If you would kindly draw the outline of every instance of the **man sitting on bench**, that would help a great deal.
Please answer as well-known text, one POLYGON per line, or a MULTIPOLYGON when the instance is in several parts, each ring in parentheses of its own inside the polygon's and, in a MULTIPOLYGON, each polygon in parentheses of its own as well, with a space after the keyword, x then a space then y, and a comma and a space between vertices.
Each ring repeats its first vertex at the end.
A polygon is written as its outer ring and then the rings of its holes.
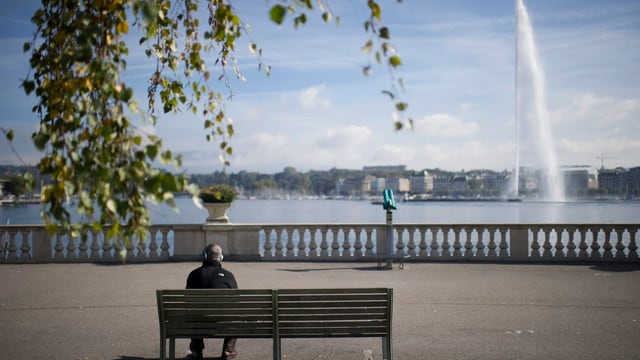
MULTIPOLYGON (((223 269, 221 264, 223 259, 222 250, 220 246, 215 244, 209 244, 204 249, 202 254, 203 260, 202 266, 195 269, 188 275, 186 289, 193 289, 224 288, 236 289, 238 286, 234 276, 230 271, 223 269)), ((197 360, 203 359, 204 341, 202 338, 192 338, 190 345, 190 354, 188 359, 197 360)), ((235 350, 236 338, 225 338, 223 344, 223 349, 221 359, 224 360, 231 359, 237 356, 237 351, 235 350)))

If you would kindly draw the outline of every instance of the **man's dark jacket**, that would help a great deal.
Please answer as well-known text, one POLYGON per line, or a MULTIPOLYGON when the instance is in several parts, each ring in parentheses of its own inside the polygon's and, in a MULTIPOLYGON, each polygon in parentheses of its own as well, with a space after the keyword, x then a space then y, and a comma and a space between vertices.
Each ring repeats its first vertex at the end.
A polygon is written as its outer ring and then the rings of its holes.
POLYGON ((234 275, 230 272, 222 268, 220 262, 207 260, 203 262, 202 266, 193 270, 188 276, 186 288, 191 289, 227 288, 233 289, 238 288, 234 275))

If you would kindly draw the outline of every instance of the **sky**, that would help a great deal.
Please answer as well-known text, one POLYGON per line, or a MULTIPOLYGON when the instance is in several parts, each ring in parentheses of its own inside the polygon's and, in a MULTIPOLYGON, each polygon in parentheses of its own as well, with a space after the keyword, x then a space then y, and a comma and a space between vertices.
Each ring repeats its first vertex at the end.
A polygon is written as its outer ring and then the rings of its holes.
MULTIPOLYGON (((516 159, 515 84, 515 0, 405 0, 401 2, 382 0, 383 18, 403 64, 395 73, 406 85, 401 98, 410 104, 406 114, 414 120, 414 129, 393 130, 393 103, 381 92, 391 86, 391 75, 385 66, 374 66, 372 75, 365 77, 361 71, 370 59, 360 49, 368 39, 363 26, 367 13, 365 0, 327 0, 340 25, 321 23, 319 14, 311 14, 309 24, 295 31, 290 21, 278 27, 268 19, 268 9, 275 1, 233 1, 244 22, 250 26, 250 38, 263 49, 262 62, 272 67, 270 77, 258 71, 258 61, 248 50, 248 37, 241 38, 236 59, 246 81, 231 80, 233 99, 225 103, 225 113, 232 119, 237 135, 230 140, 234 150, 227 172, 254 171, 273 174, 291 166, 302 172, 338 168, 356 169, 377 165, 405 165, 409 169, 438 168, 451 171, 478 169, 512 170, 516 159)), ((526 0, 543 69, 552 140, 560 165, 584 165, 599 167, 640 167, 640 4, 638 0, 526 0)), ((0 140, 0 164, 37 163, 40 155, 31 143, 31 134, 38 126, 38 118, 30 111, 36 99, 27 97, 18 84, 28 73, 28 56, 22 52, 22 45, 32 37, 35 27, 28 21, 40 2, 27 0, 0 3, 0 14, 0 127, 15 130, 14 146, 20 157, 13 153, 4 136, 0 140)), ((165 146, 183 155, 183 170, 189 173, 209 173, 223 169, 215 143, 206 142, 201 118, 187 113, 161 117, 155 129, 147 129, 163 137, 165 146)), ((144 104, 148 77, 154 67, 137 44, 137 34, 131 34, 130 57, 124 79, 135 90, 135 96, 144 104)), ((224 84, 213 84, 225 93, 224 84)), ((521 128, 521 136, 527 136, 528 129, 521 128)))

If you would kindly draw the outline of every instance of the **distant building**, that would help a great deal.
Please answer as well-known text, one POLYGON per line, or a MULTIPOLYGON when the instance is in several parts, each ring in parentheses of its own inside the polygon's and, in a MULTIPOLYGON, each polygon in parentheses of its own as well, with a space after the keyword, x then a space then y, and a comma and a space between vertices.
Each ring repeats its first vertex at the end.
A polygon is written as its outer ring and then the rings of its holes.
POLYGON ((633 167, 628 170, 626 174, 623 178, 623 186, 626 192, 625 195, 630 196, 640 196, 640 167, 633 167))
POLYGON ((568 196, 583 196, 588 193, 591 167, 589 166, 566 166, 561 168, 561 172, 564 181, 565 195, 568 196))
POLYGON ((622 194, 623 185, 622 174, 626 171, 622 168, 617 168, 615 169, 601 169, 598 173, 598 188, 602 193, 609 194, 622 194))
POLYGON ((431 193, 433 190, 433 176, 426 171, 424 171, 412 176, 410 179, 410 192, 413 194, 422 194, 431 193))
POLYGON ((433 178, 433 194, 436 195, 448 195, 451 190, 451 184, 450 177, 442 176, 438 176, 433 178))
POLYGON ((406 166, 404 165, 393 165, 391 166, 367 166, 363 167, 363 171, 366 173, 381 172, 385 172, 400 173, 406 171, 406 166))
POLYGON ((454 192, 466 192, 468 189, 467 175, 459 175, 452 178, 451 183, 451 190, 454 192))
POLYGON ((411 189, 410 183, 409 179, 395 177, 397 178, 390 178, 386 180, 386 188, 393 190, 394 192, 401 193, 405 193, 410 191, 411 189))
POLYGON ((372 179, 376 179, 374 177, 368 176, 358 177, 346 179, 343 180, 341 186, 341 191, 340 195, 353 196, 361 196, 371 192, 372 179))
POLYGON ((377 194, 382 193, 386 186, 386 179, 384 178, 379 178, 371 177, 370 184, 370 192, 373 194, 377 194))
POLYGON ((484 192, 489 195, 495 196, 500 195, 504 193, 508 190, 509 182, 511 178, 510 174, 506 172, 493 175, 487 175, 482 178, 482 188, 484 192))

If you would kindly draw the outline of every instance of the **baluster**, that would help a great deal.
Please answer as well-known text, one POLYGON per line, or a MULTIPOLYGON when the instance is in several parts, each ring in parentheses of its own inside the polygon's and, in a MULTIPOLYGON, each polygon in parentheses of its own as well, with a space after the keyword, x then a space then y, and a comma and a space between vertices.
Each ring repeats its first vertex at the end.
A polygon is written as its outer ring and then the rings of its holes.
MULTIPOLYGON (((161 229, 162 239, 160 247, 161 251, 159 258, 159 260, 169 260, 170 258, 170 247, 168 239, 169 232, 173 231, 173 230, 170 226, 169 228, 165 228, 161 229)), ((174 240, 175 238, 175 231, 174 233, 174 240)))
POLYGON ((636 234, 637 236, 639 229, 640 231, 640 227, 635 227, 637 228, 630 228, 628 229, 629 233, 629 237, 630 237, 628 246, 627 247, 629 251, 628 255, 627 257, 628 261, 637 261, 639 257, 637 251, 638 247, 636 243, 636 234))
POLYGON ((102 247, 103 251, 102 256, 102 261, 106 261, 108 262, 113 261, 113 260, 117 254, 115 254, 111 251, 113 250, 112 239, 107 239, 103 231, 102 235, 103 239, 103 243, 102 247))
POLYGON ((322 237, 321 239, 320 252, 320 257, 323 258, 327 258, 329 254, 328 251, 329 246, 327 242, 327 231, 329 231, 325 228, 320 229, 322 237))
POLYGON ((25 262, 27 262, 32 259, 31 252, 31 248, 29 244, 28 238, 29 234, 29 230, 24 230, 19 232, 21 236, 22 242, 20 249, 21 250, 20 261, 25 262))
POLYGON ((67 239, 67 245, 66 249, 67 251, 66 258, 68 261, 72 261, 72 262, 78 259, 78 257, 76 253, 76 248, 77 250, 76 243, 75 245, 76 240, 74 237, 72 232, 68 232, 66 237, 67 239))
POLYGON ((454 233, 454 239, 453 250, 454 248, 453 255, 454 259, 461 259, 462 255, 461 250, 462 246, 460 242, 460 236, 461 228, 457 227, 453 229, 454 233))
POLYGON ((492 259, 498 258, 497 257, 497 251, 496 253, 497 246, 495 242, 495 234, 497 230, 498 229, 491 227, 490 226, 487 230, 489 233, 489 240, 487 258, 492 259))
POLYGON ((554 259, 561 261, 565 260, 566 259, 564 251, 563 251, 565 247, 562 241, 563 234, 566 232, 566 229, 561 228, 558 230, 560 231, 556 230, 556 242, 554 247, 555 249, 554 259))
POLYGON ((294 251, 295 247, 293 240, 294 232, 295 229, 291 228, 286 229, 282 231, 286 231, 287 236, 286 251, 286 257, 290 258, 295 256, 294 255, 294 251))
MULTIPOLYGON (((393 227, 392 229, 392 233, 397 237, 397 241, 395 243, 395 249, 396 247, 395 255, 398 256, 404 256, 404 252, 405 244, 403 240, 406 229, 404 228, 399 228, 393 227)), ((393 241, 395 240, 392 236, 393 241)))
POLYGON ((450 229, 442 228, 441 229, 443 235, 442 248, 442 252, 441 256, 448 259, 452 256, 451 252, 448 250, 450 249, 450 245, 448 240, 450 229))
POLYGON ((0 263, 6 262, 5 261, 6 254, 8 251, 8 242, 6 241, 6 237, 8 237, 8 231, 0 231, 0 263))
POLYGON ((592 231, 593 236, 592 237, 592 243, 590 247, 591 249, 591 259, 594 260, 600 260, 601 258, 599 241, 598 239, 602 230, 598 229, 596 231, 592 231))
POLYGON ((410 227, 412 228, 409 228, 409 241, 407 245, 407 250, 408 248, 407 255, 410 257, 416 257, 416 253, 415 248, 416 250, 415 236, 415 232, 418 230, 414 227, 410 227))
POLYGON ((439 251, 440 245, 438 244, 437 237, 441 230, 436 228, 434 232, 434 228, 430 228, 431 235, 430 250, 429 257, 434 258, 436 258, 440 256, 439 251))
POLYGON ((98 231, 94 230, 91 230, 91 241, 89 249, 90 249, 90 253, 89 257, 90 261, 99 261, 100 259, 100 254, 99 252, 100 248, 98 242, 99 235, 98 231))
MULTIPOLYGON (((136 247, 137 253, 135 257, 137 261, 142 262, 144 262, 148 260, 147 249, 147 243, 146 239, 143 240, 139 239, 136 247)), ((148 237, 150 237, 151 233, 150 231, 148 237)))
POLYGON ((315 257, 319 256, 318 250, 318 246, 316 240, 315 240, 317 235, 318 229, 316 228, 310 228, 309 231, 310 235, 309 252, 308 256, 311 257, 315 257))
POLYGON ((541 256, 540 255, 540 245, 538 239, 541 229, 537 227, 532 227, 531 232, 532 236, 531 251, 531 259, 534 260, 539 260, 541 256))
POLYGON ((615 247, 616 251, 615 258, 617 260, 622 261, 626 260, 626 256, 624 252, 625 248, 625 247, 622 240, 624 235, 624 229, 617 229, 617 228, 613 230, 616 232, 617 241, 615 247))
POLYGON ((365 256, 372 256, 373 254, 373 250, 374 246, 373 241, 373 228, 366 228, 365 230, 367 238, 366 240, 365 247, 366 251, 365 252, 365 256))
POLYGON ((271 239, 272 229, 266 227, 264 228, 265 238, 264 249, 264 253, 263 257, 267 259, 271 259, 273 256, 272 251, 273 245, 272 247, 271 239))
POLYGON ((509 248, 506 238, 507 238, 507 232, 508 230, 509 229, 505 228, 500 231, 500 236, 501 238, 499 246, 500 251, 499 252, 499 258, 505 260, 509 259, 508 258, 509 254, 508 250, 509 248))
POLYGON ((544 227, 540 230, 542 230, 544 240, 542 248, 543 248, 543 252, 542 257, 544 260, 548 260, 552 259, 552 251, 551 253, 552 246, 550 242, 550 238, 552 230, 553 229, 548 227, 544 227))
POLYGON ((124 254, 125 258, 125 261, 128 263, 134 262, 136 259, 136 255, 134 251, 135 247, 134 240, 132 237, 131 239, 123 243, 125 244, 124 249, 126 249, 126 253, 124 254))
POLYGON ((345 230, 347 231, 343 230, 344 238, 342 248, 343 249, 342 254, 343 257, 350 257, 351 255, 351 248, 350 235, 352 231, 352 229, 347 229, 345 230))
POLYGON ((602 255, 602 259, 605 260, 609 260, 613 259, 613 255, 611 249, 612 251, 613 247, 611 244, 610 239, 612 231, 612 227, 606 227, 602 229, 605 233, 605 242, 603 246, 604 251, 602 255))
POLYGON ((285 230, 283 229, 277 229, 276 232, 276 238, 275 253, 275 257, 278 258, 282 258, 283 256, 283 250, 284 246, 282 242, 282 235, 285 230))
POLYGON ((362 257, 363 255, 362 250, 363 246, 361 240, 361 234, 363 230, 362 228, 356 228, 358 229, 354 229, 355 233, 354 255, 356 257, 362 257))
POLYGON ((339 251, 340 247, 338 239, 340 229, 335 228, 331 228, 330 230, 332 235, 332 239, 331 250, 332 248, 331 256, 333 257, 337 257, 341 256, 339 251))
POLYGON ((114 251, 114 258, 120 260, 118 261, 122 261, 126 259, 126 247, 123 248, 120 237, 117 237, 113 239, 113 244, 112 244, 114 251))
POLYGON ((8 254, 7 258, 7 262, 17 262, 19 259, 17 254, 18 248, 16 242, 16 238, 17 232, 12 230, 8 230, 9 239, 8 254))
POLYGON ((87 239, 88 237, 88 229, 84 228, 80 230, 80 243, 78 248, 79 252, 77 256, 78 260, 87 261, 89 260, 88 251, 87 239))
POLYGON ((157 249, 158 251, 157 238, 158 234, 160 230, 156 228, 157 229, 150 229, 150 236, 148 249, 149 251, 148 255, 148 259, 151 261, 158 261, 158 256, 157 249))
POLYGON ((7 262, 17 262, 18 260, 18 247, 16 244, 16 232, 12 230, 6 231, 9 235, 9 244, 7 258, 7 262))
POLYGON ((481 232, 479 232, 478 229, 473 230, 475 231, 477 235, 476 252, 476 258, 482 259, 486 258, 485 245, 483 239, 487 232, 486 228, 480 228, 481 232))
POLYGON ((568 239, 566 258, 567 260, 571 260, 573 261, 577 259, 576 249, 575 240, 574 242, 575 233, 577 229, 574 227, 570 227, 566 229, 567 233, 568 239))
POLYGON ((578 258, 581 260, 585 260, 589 258, 589 254, 588 251, 589 247, 587 243, 587 238, 589 231, 589 229, 585 227, 581 227, 579 230, 579 234, 580 240, 578 245, 578 249, 580 249, 579 253, 578 254, 578 258))
POLYGON ((54 246, 54 254, 53 258, 55 261, 59 261, 64 260, 64 247, 62 243, 62 234, 61 232, 57 232, 56 237, 56 242, 54 246))
POLYGON ((297 256, 300 257, 307 257, 306 251, 307 247, 306 241, 305 240, 307 233, 308 235, 308 230, 309 229, 306 228, 302 229, 302 233, 300 233, 300 229, 298 230, 299 238, 298 244, 297 247, 297 256))
POLYGON ((473 249, 473 245, 471 239, 472 234, 474 230, 468 231, 469 230, 465 228, 461 229, 464 231, 466 239, 464 246, 465 249, 464 256, 467 260, 474 257, 473 249))
POLYGON ((427 251, 428 245, 426 241, 426 236, 427 238, 426 232, 429 231, 425 228, 421 228, 423 229, 418 229, 420 233, 420 239, 418 256, 422 258, 426 258, 428 256, 427 251))

